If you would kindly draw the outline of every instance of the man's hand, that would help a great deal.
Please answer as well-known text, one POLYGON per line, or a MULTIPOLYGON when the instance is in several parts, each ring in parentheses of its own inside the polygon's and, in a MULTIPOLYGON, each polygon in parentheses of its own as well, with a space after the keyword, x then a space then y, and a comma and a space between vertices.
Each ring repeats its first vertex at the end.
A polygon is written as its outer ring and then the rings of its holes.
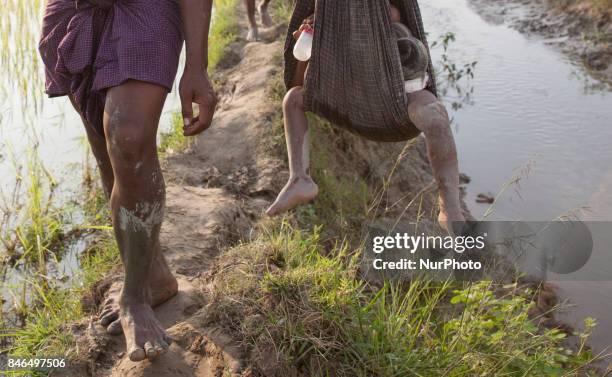
POLYGON ((198 134, 209 128, 211 124, 217 103, 217 98, 205 70, 197 67, 190 67, 186 64, 179 86, 179 92, 182 108, 182 113, 184 124, 184 136, 193 136, 198 134), (192 107, 193 102, 197 104, 199 108, 199 114, 194 117, 192 107))
POLYGON ((211 85, 206 71, 208 60, 208 39, 213 0, 179 0, 183 22, 183 32, 185 37, 186 53, 186 59, 185 68, 179 86, 179 91, 181 102, 185 136, 194 136, 206 130, 211 124, 217 102, 217 98, 211 85), (194 118, 192 107, 195 102, 199 108, 199 115, 194 118))

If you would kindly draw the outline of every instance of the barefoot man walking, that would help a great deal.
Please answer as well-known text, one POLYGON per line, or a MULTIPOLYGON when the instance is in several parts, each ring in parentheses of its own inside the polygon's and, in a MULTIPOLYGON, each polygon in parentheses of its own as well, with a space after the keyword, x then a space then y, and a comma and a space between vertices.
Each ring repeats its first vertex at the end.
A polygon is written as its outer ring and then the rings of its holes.
POLYGON ((151 308, 176 295, 178 287, 160 251, 159 236, 165 205, 165 188, 156 148, 156 134, 163 105, 175 79, 184 37, 186 48, 186 63, 179 88, 184 121, 184 135, 197 135, 209 127, 214 113, 216 98, 207 75, 207 39, 213 0, 47 0, 39 49, 46 68, 46 92, 51 97, 67 95, 83 121, 90 144, 100 170, 105 191, 110 201, 114 231, 121 254, 125 272, 124 286, 119 297, 111 297, 106 301, 100 320, 110 333, 124 333, 129 358, 133 361, 152 359, 166 351, 171 341, 151 308), (192 103, 199 106, 199 116, 193 117, 192 103))
POLYGON ((259 37, 259 33, 258 28, 256 17, 256 8, 260 16, 263 27, 271 27, 273 23, 272 19, 269 14, 268 9, 270 0, 263 0, 256 6, 256 0, 244 0, 246 6, 249 23, 249 29, 246 40, 250 42, 257 41, 259 37))

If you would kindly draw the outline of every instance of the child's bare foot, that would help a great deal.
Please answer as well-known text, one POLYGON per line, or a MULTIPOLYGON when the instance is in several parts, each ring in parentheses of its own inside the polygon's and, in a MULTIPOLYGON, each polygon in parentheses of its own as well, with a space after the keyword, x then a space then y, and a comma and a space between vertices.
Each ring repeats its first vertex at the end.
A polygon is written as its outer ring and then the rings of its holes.
POLYGON ((250 27, 247 35, 246 40, 249 42, 253 42, 258 40, 259 38, 258 30, 257 27, 250 27))
MULTIPOLYGON (((123 332, 120 319, 120 311, 119 304, 121 292, 121 285, 117 285, 111 289, 105 302, 104 302, 102 311, 99 317, 101 326, 106 327, 108 334, 117 335, 123 332)), ((162 271, 152 271, 153 278, 150 289, 151 293, 151 306, 155 307, 160 305, 167 301, 178 293, 178 284, 176 279, 171 273, 162 271)))
POLYGON ((273 24, 272 18, 270 16, 268 10, 268 6, 266 2, 262 2, 258 7, 258 9, 261 19, 261 21, 264 27, 271 27, 273 24))
POLYGON ((270 206, 266 212, 267 216, 274 216, 287 211, 299 205, 308 203, 314 199, 318 194, 318 187, 314 181, 308 176, 304 177, 299 177, 291 178, 279 194, 274 203, 270 206))
POLYGON ((453 210, 448 210, 441 208, 439 216, 438 221, 441 227, 451 236, 460 236, 462 232, 465 222, 465 218, 461 209, 460 208, 453 210))
POLYGON ((172 341, 170 337, 166 334, 165 330, 156 318, 152 309, 149 305, 141 303, 122 303, 120 316, 121 318, 121 326, 123 327, 126 341, 127 354, 132 361, 141 361, 145 359, 153 360, 156 357, 166 352, 172 341))

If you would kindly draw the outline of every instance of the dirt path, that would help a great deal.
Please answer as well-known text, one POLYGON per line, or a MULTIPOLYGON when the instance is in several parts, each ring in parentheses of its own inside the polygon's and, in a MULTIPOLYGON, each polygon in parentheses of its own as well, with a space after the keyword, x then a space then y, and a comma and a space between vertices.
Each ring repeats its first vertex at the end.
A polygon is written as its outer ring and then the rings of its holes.
POLYGON ((487 0, 468 0, 471 6, 488 21, 497 24, 506 24, 522 33, 541 36, 545 38, 547 44, 556 46, 569 55, 581 61, 594 78, 607 82, 612 84, 612 22, 606 15, 593 16, 588 8, 578 2, 567 2, 566 6, 561 7, 562 1, 552 4, 550 0, 501 0, 492 2, 487 0))

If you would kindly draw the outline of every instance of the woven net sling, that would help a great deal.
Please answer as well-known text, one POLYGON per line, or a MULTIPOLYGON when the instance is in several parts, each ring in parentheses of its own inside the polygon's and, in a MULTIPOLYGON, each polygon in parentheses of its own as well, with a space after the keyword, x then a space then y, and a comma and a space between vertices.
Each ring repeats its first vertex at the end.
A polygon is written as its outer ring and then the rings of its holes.
MULTIPOLYGON (((316 114, 345 129, 371 140, 388 142, 409 140, 420 134, 409 118, 401 64, 397 44, 392 35, 389 9, 387 0, 296 0, 285 43, 285 85, 289 90, 298 63, 293 55, 294 39, 291 33, 298 29, 305 18, 315 13, 315 28, 312 53, 304 85, 304 102, 305 110, 316 114)), ((416 38, 427 44, 419 7, 416 0, 391 0, 400 12, 402 20, 416 38)), ((428 66, 429 83, 426 89, 436 95, 435 79, 431 59, 428 66)))

